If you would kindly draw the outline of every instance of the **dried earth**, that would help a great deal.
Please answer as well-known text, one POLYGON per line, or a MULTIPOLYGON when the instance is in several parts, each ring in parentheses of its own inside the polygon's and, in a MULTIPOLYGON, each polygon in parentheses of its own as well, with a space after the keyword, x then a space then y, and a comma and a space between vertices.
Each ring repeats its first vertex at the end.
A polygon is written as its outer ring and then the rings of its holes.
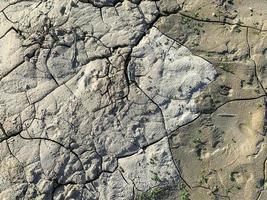
POLYGON ((0 5, 0 199, 7 200, 19 199, 54 200, 76 199, 81 200, 216 200, 230 199, 261 200, 267 199, 267 151, 266 128, 267 62, 267 0, 145 0, 1 0, 0 5))

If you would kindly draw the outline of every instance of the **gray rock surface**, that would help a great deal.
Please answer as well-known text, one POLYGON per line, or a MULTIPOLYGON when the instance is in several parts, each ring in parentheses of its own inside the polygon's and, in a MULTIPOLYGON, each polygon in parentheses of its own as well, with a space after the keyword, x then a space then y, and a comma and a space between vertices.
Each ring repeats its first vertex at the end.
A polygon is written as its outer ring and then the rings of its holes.
POLYGON ((179 127, 193 120, 198 116, 195 100, 205 86, 215 79, 216 72, 209 62, 191 53, 189 49, 161 33, 154 25, 158 19, 167 13, 176 12, 179 6, 163 11, 166 7, 163 2, 149 1, 92 1, 57 0, 39 1, 7 0, 0 3, 1 14, 0 19, 0 129, 0 199, 108 199, 125 200, 134 198, 135 190, 146 191, 160 184, 173 185, 179 181, 179 173, 173 161, 168 142, 168 136, 179 127))

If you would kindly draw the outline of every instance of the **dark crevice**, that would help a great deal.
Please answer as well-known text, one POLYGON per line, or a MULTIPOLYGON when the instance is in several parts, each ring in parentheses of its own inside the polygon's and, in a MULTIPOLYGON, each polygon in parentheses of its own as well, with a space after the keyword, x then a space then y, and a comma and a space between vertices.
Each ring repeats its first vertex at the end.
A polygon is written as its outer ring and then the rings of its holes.
POLYGON ((172 150, 170 149, 171 145, 170 143, 170 139, 168 137, 168 143, 171 155, 172 160, 175 166, 176 170, 184 184, 190 189, 192 189, 192 188, 189 184, 185 179, 183 176, 183 175, 178 166, 175 160, 174 161, 174 156, 172 150))
POLYGON ((249 28, 247 28, 246 31, 246 40, 248 48, 249 54, 249 59, 253 62, 254 68, 254 74, 258 83, 265 94, 266 98, 267 96, 267 92, 264 87, 262 83, 259 78, 257 69, 257 65, 254 59, 252 59, 251 51, 251 47, 249 41, 249 28))
POLYGON ((241 27, 254 29, 259 31, 263 32, 267 31, 267 30, 263 30, 256 27, 245 25, 238 23, 233 23, 225 21, 214 20, 210 19, 202 19, 193 17, 189 15, 185 14, 181 12, 178 13, 181 15, 181 16, 189 18, 196 21, 207 23, 212 23, 224 25, 226 24, 227 25, 236 25, 241 27))
POLYGON ((162 118, 163 126, 164 124, 165 135, 167 135, 168 131, 167 132, 167 127, 166 127, 164 114, 161 108, 148 94, 135 82, 134 83, 135 85, 147 98, 156 106, 160 113, 162 118))
POLYGON ((83 164, 83 163, 80 159, 79 155, 74 151, 67 147, 61 143, 52 139, 43 137, 28 137, 30 138, 25 137, 20 134, 19 135, 20 137, 25 140, 37 140, 41 141, 42 140, 51 142, 56 144, 68 151, 72 153, 77 159, 80 163, 84 173, 85 175, 85 170, 83 164))
POLYGON ((15 31, 17 35, 18 34, 20 36, 22 36, 22 32, 18 29, 16 29, 16 28, 12 26, 13 27, 10 27, 1 37, 0 35, 0 39, 4 38, 10 31, 15 31))

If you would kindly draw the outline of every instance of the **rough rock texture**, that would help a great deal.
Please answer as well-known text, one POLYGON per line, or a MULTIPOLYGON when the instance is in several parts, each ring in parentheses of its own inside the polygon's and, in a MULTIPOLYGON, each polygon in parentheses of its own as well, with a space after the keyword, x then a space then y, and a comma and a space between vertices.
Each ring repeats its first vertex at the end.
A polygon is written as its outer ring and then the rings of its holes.
POLYGON ((266 89, 266 16, 263 9, 267 5, 258 0, 253 5, 247 1, 243 5, 241 1, 172 0, 3 0, 0 3, 0 199, 6 200, 21 199, 54 200, 73 199, 103 200, 158 199, 242 199, 244 193, 247 199, 264 199, 265 166, 267 160, 263 157, 266 149, 264 122, 266 89), (262 167, 252 168, 255 161, 262 167), (248 114, 243 114, 242 109, 247 109, 248 114))
MULTIPOLYGON (((0 199, 117 199, 125 200, 135 198, 136 191, 146 191, 159 185, 171 186, 177 184, 180 179, 179 172, 174 163, 169 146, 168 136, 179 127, 193 120, 198 116, 195 99, 207 84, 215 79, 216 73, 211 63, 191 53, 189 49, 164 35, 154 25, 163 15, 160 10, 160 3, 153 1, 51 1, 1 1, 1 38, 0 42, 1 74, 0 100, 1 104, 1 148, 0 199)), ((177 12, 178 7, 171 12, 177 12)))
MULTIPOLYGON (((207 199, 232 199, 261 200, 266 199, 266 166, 266 94, 267 89, 266 82, 266 23, 267 18, 266 14, 267 2, 263 1, 232 0, 222 1, 209 1, 203 0, 189 1, 185 0, 181 10, 177 13, 159 19, 155 26, 168 37, 189 48, 191 52, 211 62, 217 72, 217 78, 205 88, 196 100, 200 114, 197 119, 180 128, 172 136, 170 144, 174 160, 180 170, 180 175, 184 182, 184 186, 179 187, 180 193, 177 198, 198 200, 207 199)), ((176 197, 173 193, 171 198, 176 197)))

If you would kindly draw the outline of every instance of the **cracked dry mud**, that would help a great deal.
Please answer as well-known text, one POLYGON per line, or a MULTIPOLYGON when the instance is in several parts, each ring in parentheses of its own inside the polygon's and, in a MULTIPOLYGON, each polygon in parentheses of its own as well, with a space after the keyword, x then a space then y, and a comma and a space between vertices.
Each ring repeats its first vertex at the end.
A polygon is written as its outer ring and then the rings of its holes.
POLYGON ((267 0, 261 0, 67 0, 0 0, 0 199, 7 200, 19 199, 56 200, 72 199, 105 200, 164 200, 214 200, 228 199, 263 200, 267 199, 267 146, 266 138, 267 44, 267 0))

